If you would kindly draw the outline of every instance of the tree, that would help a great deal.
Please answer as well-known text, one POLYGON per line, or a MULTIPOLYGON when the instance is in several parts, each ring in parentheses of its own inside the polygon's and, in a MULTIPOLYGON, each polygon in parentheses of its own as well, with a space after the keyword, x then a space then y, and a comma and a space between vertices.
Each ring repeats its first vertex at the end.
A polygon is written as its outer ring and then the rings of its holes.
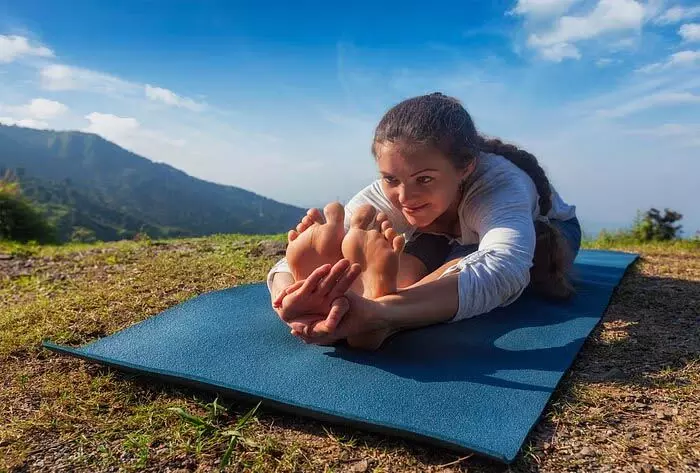
POLYGON ((658 209, 652 208, 643 215, 638 215, 633 228, 634 237, 642 241, 666 241, 675 239, 679 237, 682 226, 673 224, 682 219, 682 214, 666 208, 662 216, 658 209))
POLYGON ((88 228, 77 226, 73 228, 73 231, 70 238, 71 242, 90 243, 94 243, 97 239, 94 231, 88 228))
POLYGON ((55 230, 49 223, 45 216, 35 208, 21 194, 19 184, 12 179, 12 174, 8 171, 0 181, 0 240, 10 240, 23 242, 34 241, 41 243, 48 243, 55 242, 55 230))

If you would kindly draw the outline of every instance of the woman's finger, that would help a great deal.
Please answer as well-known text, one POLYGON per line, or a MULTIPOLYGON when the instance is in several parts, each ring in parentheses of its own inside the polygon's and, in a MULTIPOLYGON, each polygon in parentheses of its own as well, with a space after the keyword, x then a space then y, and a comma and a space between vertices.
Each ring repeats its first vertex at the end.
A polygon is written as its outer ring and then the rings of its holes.
POLYGON ((357 263, 353 263, 347 271, 341 275, 331 293, 331 297, 339 297, 346 293, 360 274, 362 273, 361 266, 357 263))
POLYGON ((342 259, 334 264, 328 275, 323 278, 318 287, 318 294, 324 296, 331 292, 335 287, 337 282, 343 275, 350 266, 350 262, 346 259, 342 259))
POLYGON ((296 336, 300 336, 303 335, 308 332, 308 324, 301 322, 293 321, 295 322, 290 322, 287 324, 290 328, 291 329, 291 333, 296 336))
POLYGON ((304 280, 301 280, 294 283, 281 291, 280 292, 277 297, 273 302, 273 307, 277 308, 281 307, 282 302, 285 296, 297 290, 304 282, 304 280))
POLYGON ((344 297, 339 297, 332 302, 330 311, 326 319, 314 325, 308 335, 312 336, 325 336, 330 334, 335 331, 350 307, 349 301, 344 297))
POLYGON ((309 294, 313 292, 317 289, 318 285, 322 278, 326 276, 331 268, 331 264, 325 264, 315 269, 304 281, 304 283, 299 290, 303 293, 309 294))

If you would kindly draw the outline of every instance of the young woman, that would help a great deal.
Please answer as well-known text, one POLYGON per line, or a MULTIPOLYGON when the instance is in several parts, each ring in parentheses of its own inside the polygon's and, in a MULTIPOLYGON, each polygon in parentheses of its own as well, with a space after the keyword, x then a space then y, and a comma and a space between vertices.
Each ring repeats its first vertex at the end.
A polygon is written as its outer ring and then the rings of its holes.
POLYGON ((564 299, 574 294, 568 275, 580 245, 581 233, 574 206, 565 203, 549 181, 534 155, 510 145, 479 135, 470 116, 458 100, 438 93, 407 99, 390 109, 376 127, 372 150, 381 178, 360 191, 344 208, 336 202, 325 206, 325 219, 313 208, 290 234, 287 255, 270 270, 267 278, 274 308, 295 334, 308 342, 326 344, 345 338, 350 345, 374 349, 395 331, 444 322, 452 322, 482 314, 515 301, 528 287, 548 297, 564 299))

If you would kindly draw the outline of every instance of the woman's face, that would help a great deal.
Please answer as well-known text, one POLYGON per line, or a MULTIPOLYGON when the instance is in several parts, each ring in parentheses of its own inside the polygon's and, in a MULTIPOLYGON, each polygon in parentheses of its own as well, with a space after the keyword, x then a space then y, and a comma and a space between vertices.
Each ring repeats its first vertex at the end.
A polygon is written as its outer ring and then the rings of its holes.
POLYGON ((394 206, 400 209, 408 222, 419 229, 428 226, 449 209, 456 210, 455 201, 460 198, 459 188, 460 182, 471 171, 472 165, 464 170, 458 170, 439 150, 432 148, 421 148, 415 151, 399 143, 388 143, 376 144, 377 163, 382 179, 382 184, 384 192, 394 206))

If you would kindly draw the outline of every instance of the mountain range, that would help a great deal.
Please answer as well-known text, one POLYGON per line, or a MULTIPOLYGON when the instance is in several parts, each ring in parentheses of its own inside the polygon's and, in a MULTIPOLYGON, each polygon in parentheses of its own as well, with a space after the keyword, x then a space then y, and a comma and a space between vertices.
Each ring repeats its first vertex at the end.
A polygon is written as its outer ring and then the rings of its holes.
POLYGON ((285 232, 296 225, 304 214, 305 209, 282 203, 237 187, 218 184, 195 178, 167 164, 156 163, 123 148, 95 134, 73 131, 55 131, 0 125, 0 172, 9 171, 19 179, 22 194, 44 211, 57 229, 59 239, 65 241, 78 229, 91 231, 97 239, 105 241, 130 238, 140 232, 155 238, 206 235, 219 233, 266 234, 285 232))

